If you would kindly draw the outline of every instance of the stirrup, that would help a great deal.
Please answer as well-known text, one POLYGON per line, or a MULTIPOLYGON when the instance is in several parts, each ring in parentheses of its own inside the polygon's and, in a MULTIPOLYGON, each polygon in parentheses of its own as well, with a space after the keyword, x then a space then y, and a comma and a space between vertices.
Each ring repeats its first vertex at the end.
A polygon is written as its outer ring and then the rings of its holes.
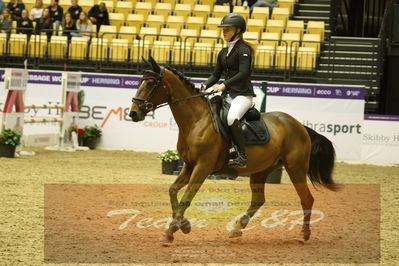
POLYGON ((246 167, 246 156, 242 154, 239 152, 237 152, 235 157, 229 159, 228 164, 229 167, 233 167, 244 168, 246 167))

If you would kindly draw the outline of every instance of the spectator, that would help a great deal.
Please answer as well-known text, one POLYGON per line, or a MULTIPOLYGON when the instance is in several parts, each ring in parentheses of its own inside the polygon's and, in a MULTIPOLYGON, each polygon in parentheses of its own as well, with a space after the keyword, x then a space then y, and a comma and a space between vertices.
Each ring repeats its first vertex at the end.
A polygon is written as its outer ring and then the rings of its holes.
POLYGON ((251 6, 250 11, 251 13, 254 7, 269 7, 270 13, 271 14, 273 9, 276 5, 277 4, 277 0, 258 0, 251 6))
POLYGON ((78 0, 72 0, 71 2, 71 6, 68 10, 68 13, 69 11, 71 15, 73 20, 75 20, 75 21, 79 19, 79 16, 82 11, 83 11, 81 7, 78 4, 78 0))
POLYGON ((82 11, 79 16, 79 18, 76 22, 76 28, 78 32, 72 32, 71 34, 72 36, 81 37, 88 37, 90 38, 92 34, 92 24, 87 15, 86 12, 82 11))
POLYGON ((2 14, 0 17, 0 32, 3 33, 7 33, 7 38, 9 38, 11 32, 12 26, 12 16, 10 11, 8 8, 4 8, 2 14))
POLYGON ((36 34, 47 35, 47 39, 49 42, 53 31, 53 23, 50 16, 50 12, 49 8, 45 8, 43 11, 43 15, 42 16, 36 24, 36 26, 35 30, 36 34))
POLYGON ((12 15, 12 19, 15 20, 19 20, 17 19, 21 18, 21 11, 25 9, 25 5, 23 4, 22 0, 12 0, 8 5, 7 7, 10 11, 12 15))
POLYGON ((68 39, 71 39, 71 33, 76 31, 76 26, 75 21, 74 21, 70 12, 66 12, 64 15, 62 23, 63 33, 62 35, 68 37, 68 39))
POLYGON ((108 12, 106 6, 104 2, 100 2, 100 4, 96 5, 93 6, 89 11, 89 19, 90 19, 92 23, 97 25, 97 31, 98 33, 101 26, 102 25, 110 25, 109 21, 109 17, 108 12))
POLYGON ((4 4, 3 0, 0 0, 0 13, 1 15, 4 8, 4 4))
POLYGON ((25 8, 23 11, 22 9, 21 17, 17 22, 17 33, 20 34, 27 34, 29 40, 33 30, 33 25, 32 20, 29 19, 29 14, 27 10, 25 8))
POLYGON ((51 0, 51 3, 49 7, 48 8, 50 12, 50 17, 53 23, 55 23, 56 29, 56 35, 58 35, 59 28, 61 24, 63 17, 63 9, 62 7, 58 5, 59 0, 51 0))
POLYGON ((35 5, 31 10, 30 12, 31 20, 35 21, 37 22, 42 16, 44 8, 43 5, 43 1, 41 0, 36 0, 35 5))

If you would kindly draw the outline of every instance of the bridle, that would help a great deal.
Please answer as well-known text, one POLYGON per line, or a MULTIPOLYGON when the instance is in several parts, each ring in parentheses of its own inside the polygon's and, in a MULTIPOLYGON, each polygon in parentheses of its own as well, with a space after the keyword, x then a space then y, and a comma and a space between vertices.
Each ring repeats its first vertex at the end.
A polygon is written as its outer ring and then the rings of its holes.
POLYGON ((184 101, 195 98, 212 94, 215 92, 209 92, 201 93, 191 96, 178 99, 168 102, 164 103, 154 106, 152 102, 151 102, 157 88, 162 84, 163 88, 166 89, 165 83, 163 85, 163 79, 164 69, 162 66, 159 74, 153 71, 146 71, 141 80, 140 85, 146 80, 153 80, 155 84, 151 87, 150 92, 146 98, 146 99, 135 97, 132 98, 132 103, 134 103, 138 106, 140 110, 146 114, 159 108, 169 105, 184 101))

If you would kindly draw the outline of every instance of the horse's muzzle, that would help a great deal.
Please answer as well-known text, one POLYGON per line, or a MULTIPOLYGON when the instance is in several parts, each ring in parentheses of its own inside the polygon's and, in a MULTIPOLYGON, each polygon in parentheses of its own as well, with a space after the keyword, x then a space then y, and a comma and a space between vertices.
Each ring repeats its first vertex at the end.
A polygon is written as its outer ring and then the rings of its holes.
POLYGON ((137 112, 132 110, 129 115, 131 118, 133 122, 138 122, 139 121, 137 112))

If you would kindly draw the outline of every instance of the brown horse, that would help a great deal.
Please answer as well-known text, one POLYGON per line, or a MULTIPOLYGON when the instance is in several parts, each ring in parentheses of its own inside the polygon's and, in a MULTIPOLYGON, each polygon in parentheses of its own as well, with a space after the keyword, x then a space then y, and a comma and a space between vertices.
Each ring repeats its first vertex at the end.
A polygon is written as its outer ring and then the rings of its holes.
MULTIPOLYGON (((162 68, 150 57, 152 70, 145 72, 131 107, 130 116, 134 122, 143 121, 147 113, 165 105, 169 105, 179 128, 177 149, 184 162, 183 169, 169 190, 173 220, 164 235, 165 241, 172 242, 174 238, 173 234, 180 229, 185 233, 189 233, 191 229, 190 223, 184 218, 184 214, 199 189, 209 175, 223 168, 228 154, 228 144, 221 135, 217 133, 213 125, 205 97, 195 89, 193 84, 171 67, 162 68), (187 189, 179 202, 177 196, 178 191, 187 185, 187 189)), ((328 139, 309 128, 305 127, 292 117, 282 112, 262 113, 262 118, 268 126, 271 140, 266 145, 246 146, 247 160, 247 167, 234 169, 241 175, 250 175, 250 185, 252 193, 251 203, 245 215, 240 218, 236 223, 229 237, 237 237, 242 235, 242 230, 249 224, 250 219, 265 202, 264 187, 267 176, 278 167, 284 166, 299 196, 304 214, 304 220, 301 232, 305 241, 309 239, 310 235, 309 223, 314 199, 306 183, 306 178, 308 174, 312 183, 321 184, 331 190, 338 189, 331 177, 334 165, 335 153, 332 143, 328 139)))

